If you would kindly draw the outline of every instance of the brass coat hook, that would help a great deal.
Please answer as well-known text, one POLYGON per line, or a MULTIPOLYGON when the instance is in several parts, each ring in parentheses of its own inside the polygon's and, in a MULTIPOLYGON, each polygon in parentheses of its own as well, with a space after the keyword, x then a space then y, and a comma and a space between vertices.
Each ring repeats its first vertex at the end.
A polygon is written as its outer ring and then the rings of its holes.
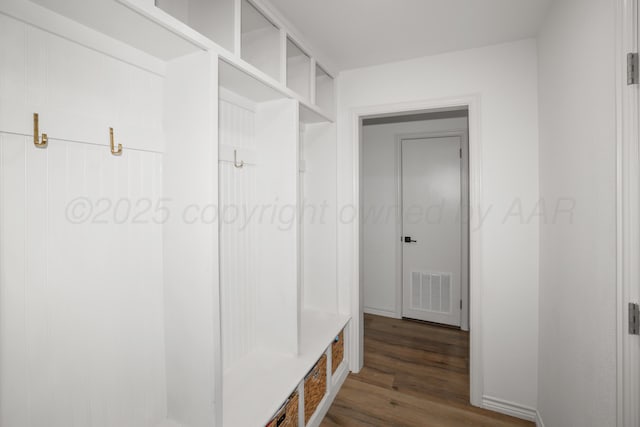
POLYGON ((42 148, 46 147, 48 143, 48 137, 46 133, 42 133, 41 139, 40 140, 39 127, 39 117, 38 113, 33 113, 34 130, 33 141, 35 146, 42 148))
POLYGON ((244 161, 240 161, 240 163, 237 162, 237 150, 234 150, 234 166, 237 168, 243 168, 244 166, 244 161))
POLYGON ((110 145, 111 153, 114 155, 121 155, 123 150, 122 144, 118 144, 117 149, 116 148, 114 141, 114 131, 112 127, 109 128, 110 134, 110 145))

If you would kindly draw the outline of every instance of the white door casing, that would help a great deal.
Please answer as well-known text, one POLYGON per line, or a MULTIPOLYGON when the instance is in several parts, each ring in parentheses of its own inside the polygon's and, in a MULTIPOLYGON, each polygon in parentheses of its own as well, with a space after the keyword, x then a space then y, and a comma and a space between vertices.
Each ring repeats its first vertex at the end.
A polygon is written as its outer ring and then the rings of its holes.
POLYGON ((402 259, 403 295, 403 317, 456 326, 460 326, 461 316, 461 268, 462 264, 461 193, 461 157, 462 139, 458 136, 425 138, 410 138, 401 140, 402 159, 403 253, 402 259))
POLYGON ((640 45, 640 33, 638 29, 640 11, 637 0, 626 1, 618 0, 616 9, 617 67, 617 94, 616 100, 618 113, 617 132, 617 271, 616 289, 617 293, 617 427, 635 427, 640 425, 640 410, 637 403, 640 396, 640 337, 629 334, 629 311, 628 304, 640 302, 640 271, 637 260, 640 256, 640 244, 638 240, 640 232, 640 164, 638 160, 640 155, 640 98, 638 85, 629 85, 627 81, 627 53, 637 52, 640 45))

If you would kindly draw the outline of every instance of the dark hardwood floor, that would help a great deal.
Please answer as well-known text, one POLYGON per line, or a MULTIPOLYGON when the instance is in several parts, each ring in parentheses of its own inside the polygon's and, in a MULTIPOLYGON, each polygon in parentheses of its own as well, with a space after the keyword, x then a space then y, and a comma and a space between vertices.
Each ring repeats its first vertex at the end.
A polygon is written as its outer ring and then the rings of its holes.
POLYGON ((469 334, 459 330, 413 321, 392 319, 365 314, 365 366, 358 375, 350 374, 320 427, 352 426, 437 427, 476 426, 496 427, 519 426, 533 426, 533 423, 473 407, 469 403, 469 334))

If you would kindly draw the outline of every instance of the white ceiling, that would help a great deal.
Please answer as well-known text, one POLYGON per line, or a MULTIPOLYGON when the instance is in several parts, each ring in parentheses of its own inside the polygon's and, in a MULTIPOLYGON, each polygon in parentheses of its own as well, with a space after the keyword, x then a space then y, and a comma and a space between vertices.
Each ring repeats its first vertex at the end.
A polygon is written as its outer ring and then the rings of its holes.
POLYGON ((283 16, 293 23, 310 44, 329 57, 340 70, 390 62, 423 56, 496 44, 535 36, 552 0, 269 0, 283 16))

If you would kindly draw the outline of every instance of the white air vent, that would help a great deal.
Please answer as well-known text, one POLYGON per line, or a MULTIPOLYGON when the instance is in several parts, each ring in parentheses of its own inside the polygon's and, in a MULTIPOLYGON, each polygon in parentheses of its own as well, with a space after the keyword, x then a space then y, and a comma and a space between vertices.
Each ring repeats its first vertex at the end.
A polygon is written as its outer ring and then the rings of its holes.
POLYGON ((442 313, 451 313, 451 273, 412 272, 411 277, 411 309, 418 310, 442 313))

